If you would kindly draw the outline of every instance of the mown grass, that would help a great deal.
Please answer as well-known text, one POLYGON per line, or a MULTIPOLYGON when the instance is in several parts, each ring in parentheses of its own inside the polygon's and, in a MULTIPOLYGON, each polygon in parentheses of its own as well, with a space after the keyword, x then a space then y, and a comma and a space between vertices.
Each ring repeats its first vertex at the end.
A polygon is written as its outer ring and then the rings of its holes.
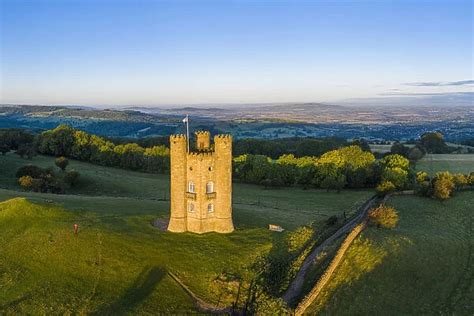
POLYGON ((425 171, 432 175, 440 171, 448 171, 452 173, 460 173, 469 174, 470 172, 474 172, 474 154, 428 154, 416 164, 416 170, 421 171, 425 171))
POLYGON ((169 210, 168 192, 169 181, 167 176, 147 174, 97 166, 72 160, 69 167, 81 172, 81 185, 63 195, 33 193, 21 191, 14 176, 17 168, 30 162, 44 167, 53 166, 53 157, 37 156, 31 162, 9 154, 0 158, 0 201, 4 201, 0 206, 0 313, 15 314, 63 314, 76 313, 117 314, 125 311, 136 314, 178 312, 190 312, 195 309, 189 298, 175 282, 166 275, 166 271, 173 271, 197 294, 215 304, 229 304, 235 296, 235 289, 226 289, 226 284, 213 281, 222 273, 237 274, 247 281, 252 278, 252 271, 247 268, 257 256, 274 251, 284 234, 272 233, 267 230, 268 223, 280 224, 289 231, 313 221, 321 224, 329 215, 340 215, 361 203, 373 193, 369 191, 345 191, 340 194, 295 188, 276 190, 266 190, 260 187, 238 184, 234 185, 234 221, 237 229, 233 234, 223 235, 211 233, 202 235, 168 233, 152 227, 150 223, 153 219, 167 217, 169 210), (75 222, 80 225, 80 233, 74 237, 72 226, 75 222))
POLYGON ((474 241, 473 218, 474 192, 464 192, 445 202, 441 202, 424 198, 412 196, 393 197, 388 203, 398 210, 400 219, 398 227, 392 230, 387 230, 370 227, 357 239, 348 251, 345 258, 319 297, 307 310, 308 314, 318 313, 324 315, 416 315, 441 314, 470 315, 474 310, 474 241))

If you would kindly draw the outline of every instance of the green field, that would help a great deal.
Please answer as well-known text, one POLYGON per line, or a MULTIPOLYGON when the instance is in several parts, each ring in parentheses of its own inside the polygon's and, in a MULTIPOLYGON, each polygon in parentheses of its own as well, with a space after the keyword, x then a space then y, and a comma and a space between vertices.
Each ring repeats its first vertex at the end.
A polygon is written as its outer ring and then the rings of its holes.
POLYGON ((249 267, 257 256, 270 252, 285 234, 272 233, 267 230, 268 223, 279 224, 289 231, 315 220, 321 228, 327 218, 355 208, 371 195, 370 191, 344 191, 340 194, 294 188, 269 191, 257 186, 234 184, 234 222, 237 230, 232 234, 222 235, 212 233, 203 235, 169 233, 152 227, 150 223, 154 219, 167 217, 169 210, 168 176, 147 174, 97 166, 72 160, 68 168, 81 172, 81 185, 63 195, 22 192, 13 176, 19 167, 30 162, 44 167, 53 166, 53 158, 38 156, 31 161, 20 159, 11 153, 0 157, 0 202, 0 237, 0 314, 63 314, 78 313, 116 314, 122 311, 141 314, 163 312, 189 312, 194 310, 192 302, 181 288, 165 272, 174 272, 195 293, 210 302, 222 305, 229 304, 235 297, 235 284, 215 280, 221 275, 240 275, 247 283, 253 276, 249 267), (72 226, 75 222, 81 226, 78 236, 74 236, 72 226))
POLYGON ((319 313, 325 315, 428 315, 438 314, 459 315, 471 315, 474 311, 474 238, 473 219, 474 192, 464 192, 445 202, 412 196, 401 196, 392 198, 388 203, 398 209, 400 221, 398 226, 392 230, 379 229, 371 227, 364 231, 349 249, 344 260, 335 272, 332 278, 313 305, 307 310, 308 314, 319 313))
POLYGON ((428 154, 416 164, 416 169, 425 171, 433 175, 439 171, 449 171, 452 173, 460 173, 469 174, 470 172, 474 172, 474 154, 428 154))

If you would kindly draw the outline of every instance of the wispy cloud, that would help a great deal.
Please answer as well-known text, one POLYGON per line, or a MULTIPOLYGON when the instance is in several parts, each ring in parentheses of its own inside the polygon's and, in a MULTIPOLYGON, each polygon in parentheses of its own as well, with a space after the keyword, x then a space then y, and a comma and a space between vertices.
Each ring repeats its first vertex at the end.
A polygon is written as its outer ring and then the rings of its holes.
POLYGON ((461 80, 461 81, 441 82, 442 81, 434 82, 421 82, 405 83, 404 85, 410 86, 427 87, 447 86, 455 86, 472 85, 474 84, 474 80, 461 80))
POLYGON ((408 92, 387 92, 385 93, 381 93, 377 95, 382 96, 435 96, 433 97, 441 96, 445 97, 450 96, 460 96, 473 98, 474 96, 474 92, 458 92, 438 93, 422 93, 412 92, 414 93, 408 92))

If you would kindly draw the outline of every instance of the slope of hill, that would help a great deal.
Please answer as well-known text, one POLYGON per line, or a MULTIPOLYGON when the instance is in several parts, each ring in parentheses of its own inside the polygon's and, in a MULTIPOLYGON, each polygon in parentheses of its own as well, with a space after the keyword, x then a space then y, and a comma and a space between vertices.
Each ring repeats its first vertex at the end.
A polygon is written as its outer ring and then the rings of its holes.
POLYGON ((348 251, 346 257, 334 274, 332 278, 317 300, 308 310, 308 314, 318 313, 324 315, 385 315, 430 314, 469 315, 474 311, 474 233, 472 205, 474 205, 474 192, 464 192, 445 202, 412 196, 394 197, 388 202, 399 211, 399 224, 394 230, 387 230, 370 227, 358 238, 348 251))
POLYGON ((54 165, 52 157, 37 156, 30 161, 21 159, 11 153, 0 157, 0 211, 0 313, 12 314, 83 313, 112 314, 125 311, 132 313, 191 313, 195 310, 191 300, 165 272, 172 271, 196 294, 215 305, 230 305, 237 295, 239 278, 246 287, 255 274, 250 267, 257 257, 273 252, 286 254, 283 241, 287 233, 312 221, 316 222, 318 234, 322 233, 326 219, 332 215, 341 215, 361 203, 371 195, 371 191, 344 191, 340 194, 294 188, 285 190, 266 190, 261 187, 239 184, 234 185, 234 220, 237 230, 230 235, 208 234, 174 234, 152 227, 151 222, 168 217, 169 207, 168 194, 169 182, 168 177, 121 170, 72 161, 68 167, 81 172, 81 185, 63 195, 22 192, 14 177, 15 170, 23 164, 32 163, 45 167, 54 165), (281 225, 288 230, 282 234, 270 232, 267 227, 269 223, 281 225), (79 234, 75 237, 71 226, 75 223, 79 224, 79 234))

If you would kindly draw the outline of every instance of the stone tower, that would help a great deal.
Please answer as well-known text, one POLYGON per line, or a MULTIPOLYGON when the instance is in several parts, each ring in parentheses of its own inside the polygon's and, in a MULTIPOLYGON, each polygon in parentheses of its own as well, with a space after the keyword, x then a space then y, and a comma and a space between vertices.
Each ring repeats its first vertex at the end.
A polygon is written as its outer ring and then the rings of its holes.
POLYGON ((170 135, 171 204, 170 219, 168 230, 174 232, 183 232, 188 231, 198 233, 212 232, 227 233, 234 231, 232 219, 232 139, 230 135, 215 135, 213 147, 210 141, 210 133, 205 131, 196 132, 196 150, 188 153, 186 135, 170 135))

